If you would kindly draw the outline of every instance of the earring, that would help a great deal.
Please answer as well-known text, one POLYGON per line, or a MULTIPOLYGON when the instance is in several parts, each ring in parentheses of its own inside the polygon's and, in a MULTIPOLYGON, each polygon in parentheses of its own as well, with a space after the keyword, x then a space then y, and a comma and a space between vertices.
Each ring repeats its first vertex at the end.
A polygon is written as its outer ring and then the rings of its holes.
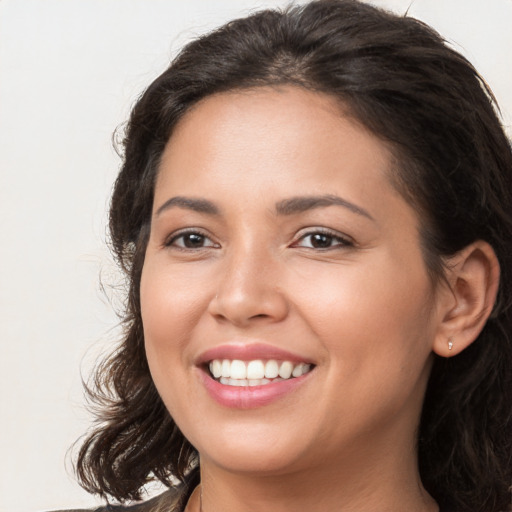
POLYGON ((449 338, 448 343, 448 349, 451 350, 452 350, 453 346, 453 343, 452 338, 449 338))

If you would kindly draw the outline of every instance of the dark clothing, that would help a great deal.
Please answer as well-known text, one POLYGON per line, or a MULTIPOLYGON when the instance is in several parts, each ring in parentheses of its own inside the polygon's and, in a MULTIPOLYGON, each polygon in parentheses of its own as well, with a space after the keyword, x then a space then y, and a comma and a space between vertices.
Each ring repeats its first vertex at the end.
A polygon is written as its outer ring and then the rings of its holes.
POLYGON ((102 506, 98 508, 85 510, 81 509, 68 509, 57 512, 183 512, 193 488, 188 492, 183 487, 178 488, 169 490, 158 496, 147 501, 132 505, 125 506, 119 505, 110 505, 102 506))
MULTIPOLYGON (((58 512, 183 512, 194 487, 189 487, 182 486, 172 489, 150 500, 137 504, 129 506, 110 505, 94 509, 84 510, 63 510, 58 512)), ((449 512, 449 510, 441 510, 438 512, 449 512)))

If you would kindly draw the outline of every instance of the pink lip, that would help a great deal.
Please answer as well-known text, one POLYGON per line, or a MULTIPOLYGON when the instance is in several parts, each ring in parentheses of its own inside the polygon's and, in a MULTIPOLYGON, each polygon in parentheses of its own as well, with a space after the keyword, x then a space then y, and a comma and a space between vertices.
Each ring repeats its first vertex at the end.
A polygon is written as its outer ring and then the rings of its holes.
POLYGON ((229 343, 208 350, 202 353, 198 358, 196 364, 202 365, 216 359, 224 359, 248 361, 257 359, 270 360, 268 359, 285 360, 294 363, 298 363, 302 362, 309 363, 313 362, 304 357, 271 345, 259 343, 229 343))
POLYGON ((310 375, 310 373, 298 377, 258 386, 232 386, 224 385, 212 378, 205 366, 214 359, 223 359, 249 361, 257 359, 268 360, 273 359, 283 361, 289 361, 293 363, 306 363, 315 364, 305 357, 271 345, 260 343, 233 342, 215 347, 200 354, 196 361, 198 368, 199 378, 212 398, 218 403, 226 407, 244 409, 257 408, 271 403, 292 392, 302 385, 310 375))
POLYGON ((276 401, 285 395, 292 392, 302 385, 312 373, 308 373, 299 377, 259 386, 243 386, 239 387, 224 385, 216 381, 205 371, 199 370, 200 378, 206 389, 210 395, 216 402, 225 407, 243 409, 251 409, 264 406, 276 401))

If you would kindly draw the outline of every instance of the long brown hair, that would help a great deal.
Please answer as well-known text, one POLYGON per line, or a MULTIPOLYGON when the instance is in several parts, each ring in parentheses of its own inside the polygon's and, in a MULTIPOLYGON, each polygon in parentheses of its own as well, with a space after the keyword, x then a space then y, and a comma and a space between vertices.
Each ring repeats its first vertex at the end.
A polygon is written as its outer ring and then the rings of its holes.
POLYGON ((393 148, 397 164, 394 180, 398 189, 420 212, 425 262, 434 280, 443 277, 443 257, 452 255, 479 238, 492 244, 501 265, 500 293, 491 317, 477 340, 458 356, 448 359, 436 357, 425 400, 418 438, 419 464, 423 484, 440 505, 454 512, 494 512, 508 508, 511 479, 512 411, 512 152, 497 115, 493 95, 469 62, 449 47, 435 31, 415 19, 395 15, 354 0, 321 0, 283 10, 266 10, 232 22, 186 46, 166 71, 149 86, 132 110, 124 142, 124 163, 115 185, 110 212, 110 228, 114 252, 130 283, 122 342, 111 357, 99 366, 89 392, 99 405, 97 428, 84 440, 76 468, 83 486, 92 492, 122 500, 140 498, 141 487, 153 477, 171 487, 173 479, 184 480, 197 469, 197 453, 180 432, 164 406, 151 379, 145 355, 140 305, 139 285, 149 231, 155 180, 162 152, 180 118, 199 100, 217 92, 277 84, 293 84, 336 97, 349 109, 350 114, 393 148))

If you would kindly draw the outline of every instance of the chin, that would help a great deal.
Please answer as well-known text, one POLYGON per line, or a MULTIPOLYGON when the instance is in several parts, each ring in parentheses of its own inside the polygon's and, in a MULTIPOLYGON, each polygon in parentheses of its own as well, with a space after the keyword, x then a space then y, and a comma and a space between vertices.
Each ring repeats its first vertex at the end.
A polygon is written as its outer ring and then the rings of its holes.
POLYGON ((271 431, 268 424, 260 428, 256 425, 243 425, 238 427, 232 426, 222 429, 218 427, 209 435, 200 435, 201 441, 194 444, 200 454, 202 462, 208 461, 225 470, 236 473, 257 473, 261 476, 282 473, 299 466, 300 462, 304 462, 304 451, 297 448, 304 445, 297 437, 284 434, 275 430, 271 431))
POLYGON ((299 465, 300 457, 293 456, 290 454, 282 455, 271 450, 263 450, 258 448, 241 450, 237 448, 228 450, 223 453, 201 454, 200 457, 202 462, 208 461, 218 467, 231 473, 264 476, 273 476, 293 471, 299 465))

